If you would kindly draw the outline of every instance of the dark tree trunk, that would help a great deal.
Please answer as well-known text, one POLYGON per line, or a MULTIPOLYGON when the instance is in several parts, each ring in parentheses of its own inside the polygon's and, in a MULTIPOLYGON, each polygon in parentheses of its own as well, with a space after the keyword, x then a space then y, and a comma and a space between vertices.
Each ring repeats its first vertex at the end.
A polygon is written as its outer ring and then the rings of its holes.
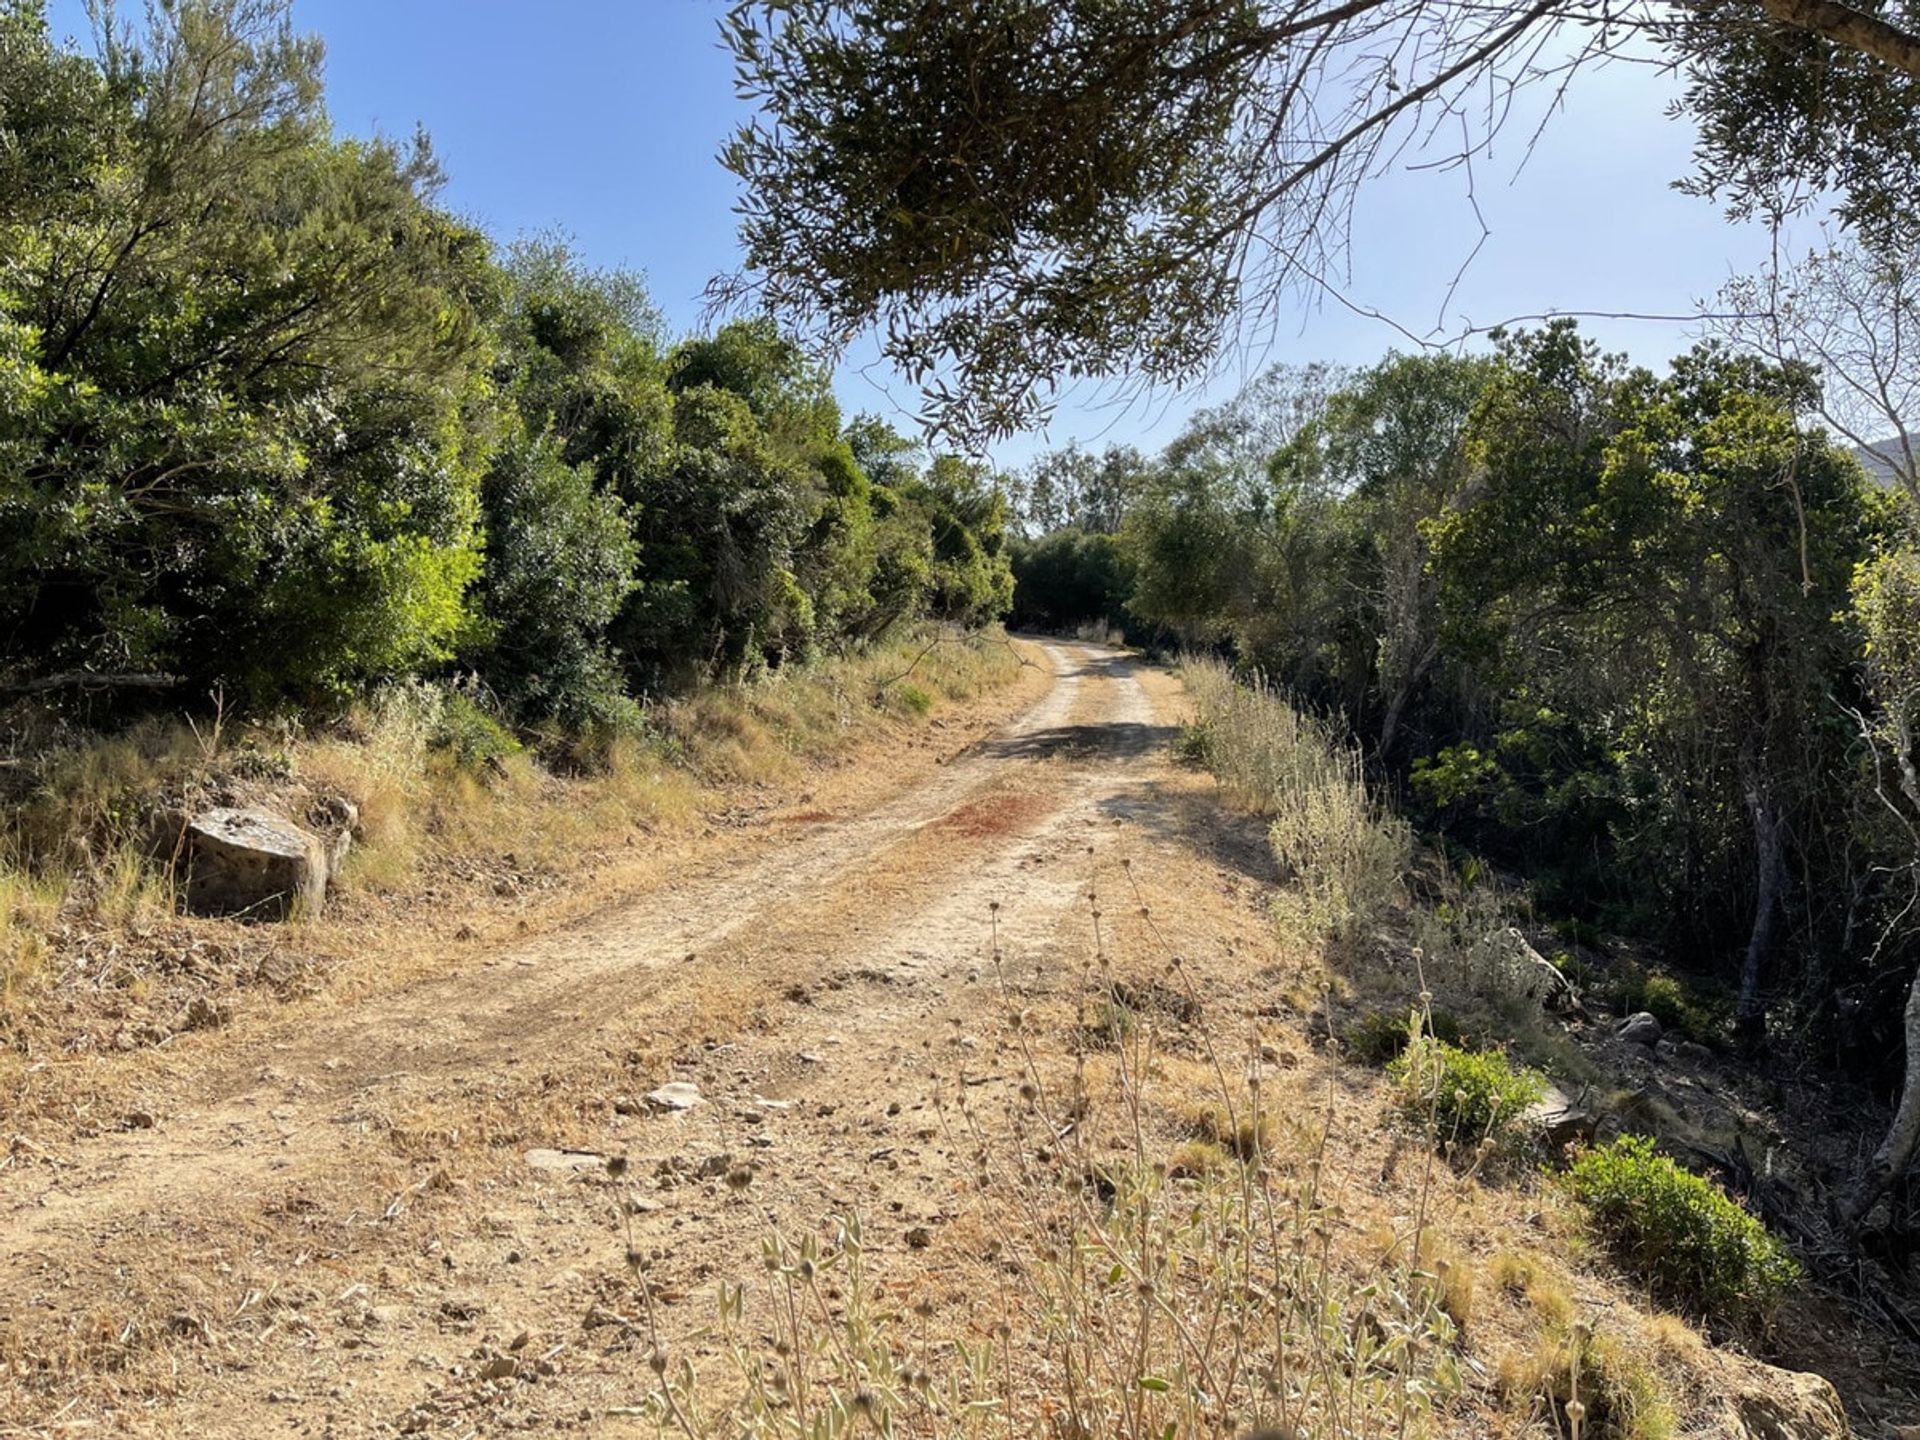
POLYGON ((1760 987, 1772 945, 1786 877, 1783 820, 1770 788, 1762 775, 1755 773, 1748 780, 1745 799, 1753 827, 1756 849, 1755 869, 1756 887, 1752 927, 1742 965, 1736 1019, 1736 1030, 1743 1044, 1754 1045, 1764 1034, 1765 1010, 1760 987))
POLYGON ((1392 750, 1405 708, 1419 684, 1437 656, 1438 641, 1430 641, 1415 661, 1409 673, 1395 688, 1389 699, 1380 732, 1379 753, 1383 762, 1392 750))
MULTIPOLYGON (((1843 1220, 1857 1229, 1889 1187, 1907 1171, 1920 1147, 1920 969, 1910 983, 1904 1014, 1903 1037, 1905 1049, 1904 1078, 1897 1109, 1886 1135, 1861 1173, 1841 1209, 1843 1220)), ((1904 717, 1895 712, 1892 717, 1895 738, 1893 758, 1901 793, 1914 813, 1920 816, 1920 773, 1915 767, 1913 739, 1904 717)))
POLYGON ((1892 1183, 1906 1171, 1920 1145, 1920 972, 1916 972, 1908 993, 1904 1014, 1905 1076, 1897 1111, 1886 1136, 1867 1164, 1841 1210, 1848 1224, 1857 1228, 1892 1183))

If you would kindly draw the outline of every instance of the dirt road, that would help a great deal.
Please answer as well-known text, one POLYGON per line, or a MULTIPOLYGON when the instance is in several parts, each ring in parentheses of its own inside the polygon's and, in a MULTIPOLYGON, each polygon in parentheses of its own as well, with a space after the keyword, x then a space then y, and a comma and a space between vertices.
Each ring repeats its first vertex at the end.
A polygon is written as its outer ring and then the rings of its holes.
POLYGON ((20 1424, 84 1422, 134 1434, 481 1432, 511 1425, 602 1430, 637 1382, 612 1349, 584 1364, 583 1317, 621 1284, 598 1155, 630 1155, 636 1171, 659 1176, 660 1208, 639 1218, 644 1238, 661 1249, 668 1297, 691 1295, 752 1259, 767 1211, 810 1225, 837 1208, 880 1214, 897 1245, 918 1249, 948 1214, 936 1138, 923 1113, 939 1055, 966 1066, 995 1005, 988 926, 1031 976, 1059 973, 1088 946, 1087 891, 1117 857, 1180 844, 1163 787, 1180 699, 1175 682, 1102 647, 1052 642, 1035 648, 1054 675, 1047 693, 1015 723, 863 814, 818 808, 773 815, 749 854, 684 872, 638 902, 334 1013, 291 1013, 238 1054, 211 1043, 192 1091, 155 1100, 150 1125, 75 1143, 57 1162, 0 1173, 0 1317, 15 1373, 8 1397, 20 1424), (538 1385, 477 1381, 475 1359, 519 1330, 560 1347, 538 1385), (697 1085, 703 1102, 685 1114, 653 1114, 639 1097, 670 1079, 697 1085), (754 1213, 729 1211, 717 1175, 745 1161, 754 1169, 754 1213))

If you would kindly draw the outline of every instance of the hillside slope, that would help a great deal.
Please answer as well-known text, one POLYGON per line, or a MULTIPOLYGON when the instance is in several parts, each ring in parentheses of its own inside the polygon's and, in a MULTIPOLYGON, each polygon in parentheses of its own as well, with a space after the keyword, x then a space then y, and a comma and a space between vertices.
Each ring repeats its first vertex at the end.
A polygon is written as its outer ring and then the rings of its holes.
POLYGON ((302 1002, 243 1027, 182 1038, 191 1058, 154 1077, 126 1126, 17 1148, 0 1177, 0 1310, 7 1424, 149 1435, 789 1433, 787 1425, 949 1436, 1011 1433, 1203 1434, 1281 1420, 1309 1436, 1564 1434, 1568 1399, 1586 1395, 1585 1435, 1737 1434, 1735 1417, 1818 1415, 1826 1384, 1768 1369, 1655 1312, 1581 1237, 1566 1207, 1530 1166, 1435 1153, 1396 1114, 1392 1086, 1333 1045, 1345 981, 1282 942, 1271 918, 1280 882, 1262 832, 1172 746, 1188 708, 1178 681, 1109 648, 1046 642, 1050 686, 1007 726, 876 797, 851 782, 760 817, 725 850, 667 864, 643 894, 555 932, 499 941, 349 1006, 302 1002))

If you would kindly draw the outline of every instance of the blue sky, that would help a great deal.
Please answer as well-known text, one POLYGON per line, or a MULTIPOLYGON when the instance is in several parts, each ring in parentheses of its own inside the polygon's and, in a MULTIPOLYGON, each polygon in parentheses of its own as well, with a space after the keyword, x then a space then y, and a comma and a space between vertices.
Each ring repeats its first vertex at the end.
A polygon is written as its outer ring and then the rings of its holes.
MULTIPOLYGON (((717 43, 718 0, 294 0, 295 22, 326 39, 329 110, 344 133, 429 131, 450 179, 443 200, 502 239, 557 228, 593 263, 640 269, 673 325, 688 330, 701 323, 701 290, 710 276, 735 264, 733 182, 713 156, 746 111, 733 95, 731 61, 717 43)), ((1558 309, 1688 313, 1733 274, 1756 267, 1767 254, 1764 232, 1728 225, 1711 204, 1672 192, 1670 182, 1687 171, 1691 131, 1663 114, 1673 83, 1647 67, 1621 65, 1582 75, 1516 179, 1528 126, 1514 126, 1476 176, 1475 192, 1490 233, 1442 315, 1445 291, 1481 233, 1459 174, 1399 172, 1374 183, 1357 212, 1346 294, 1421 333, 1558 309)), ((1197 405, 1226 398, 1250 372, 1277 361, 1369 363, 1404 340, 1385 324, 1331 304, 1292 304, 1269 336, 1225 360, 1215 381, 1184 393, 1125 400, 1112 389, 1084 388, 1067 397, 1047 434, 1008 442, 996 457, 1011 464, 1052 443, 1162 445, 1197 405)), ((848 411, 875 410, 908 429, 915 402, 911 389, 873 363, 871 348, 841 369, 836 385, 848 411)), ((1685 325, 1591 320, 1587 328, 1607 345, 1655 366, 1690 341, 1685 325)), ((55 29, 85 35, 80 0, 55 0, 55 29)))

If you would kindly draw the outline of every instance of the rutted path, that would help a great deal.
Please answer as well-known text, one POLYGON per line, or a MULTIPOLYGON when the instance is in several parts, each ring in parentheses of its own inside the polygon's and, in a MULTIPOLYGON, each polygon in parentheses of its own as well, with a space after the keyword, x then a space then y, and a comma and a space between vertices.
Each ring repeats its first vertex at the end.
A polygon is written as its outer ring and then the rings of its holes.
MULTIPOLYGON (((163 1116, 155 1128, 78 1141, 57 1173, 36 1166, 0 1174, 0 1296, 51 1309, 63 1280, 138 1256, 142 1240, 181 1218, 249 1205, 350 1162, 372 1115, 488 1083, 530 1062, 558 1072, 604 1052, 604 1036, 646 1014, 662 984, 697 967, 806 985, 854 972, 870 982, 859 1004, 813 1010, 792 1003, 778 1026, 830 1024, 844 1055, 881 1053, 861 1038, 901 1040, 965 998, 985 956, 988 904, 1000 902, 1003 939, 1038 952, 1082 903, 1093 859, 1138 809, 1143 785, 1164 763, 1164 728, 1129 659, 1102 647, 1053 642, 1042 647, 1056 679, 1044 697, 1018 720, 923 783, 864 814, 791 823, 791 838, 743 861, 711 867, 586 922, 518 944, 447 974, 288 1030, 273 1047, 272 1064, 209 1105, 163 1116)), ((812 1077, 795 1072, 788 1089, 805 1089, 812 1077)), ((841 1072, 831 1085, 873 1082, 841 1072)), ((874 1066, 898 1063, 897 1043, 874 1066)))

